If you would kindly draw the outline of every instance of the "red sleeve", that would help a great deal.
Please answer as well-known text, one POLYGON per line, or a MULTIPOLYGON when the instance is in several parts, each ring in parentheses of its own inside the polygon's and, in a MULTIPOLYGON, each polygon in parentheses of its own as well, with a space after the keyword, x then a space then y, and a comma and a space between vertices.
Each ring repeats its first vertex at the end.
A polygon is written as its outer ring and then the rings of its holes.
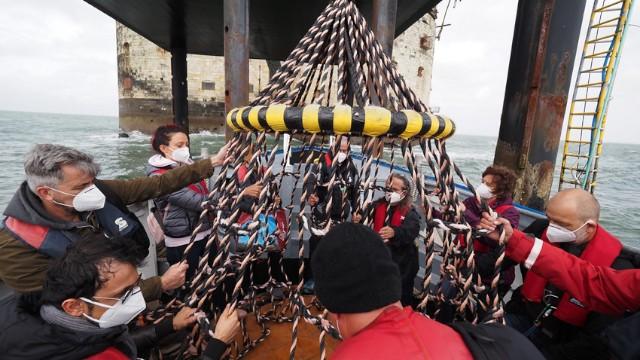
POLYGON ((515 230, 507 246, 507 255, 515 261, 528 263, 532 270, 595 311, 607 314, 620 314, 628 310, 636 310, 640 308, 640 270, 626 270, 618 271, 607 267, 595 266, 560 249, 536 239, 535 242, 541 242, 538 246, 522 232, 515 230))

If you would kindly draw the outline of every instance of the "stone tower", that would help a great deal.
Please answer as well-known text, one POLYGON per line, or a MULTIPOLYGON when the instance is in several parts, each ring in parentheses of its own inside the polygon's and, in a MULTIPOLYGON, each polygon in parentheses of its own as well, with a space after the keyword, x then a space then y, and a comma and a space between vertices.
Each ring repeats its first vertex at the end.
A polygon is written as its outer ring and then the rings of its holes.
MULTIPOLYGON (((121 24, 117 24, 118 87, 119 95, 119 127, 125 131, 137 130, 150 133, 159 125, 171 123, 173 118, 171 94, 171 54, 121 24)), ((224 116, 224 61, 222 57, 188 54, 187 59, 187 70, 188 104, 190 131, 202 130, 222 131, 224 116)), ((393 60, 409 85, 425 103, 429 103, 435 36, 435 19, 431 14, 427 14, 415 23, 394 41, 393 60)), ((249 96, 251 100, 269 82, 270 70, 277 69, 277 63, 251 59, 250 64, 250 75, 249 96)))

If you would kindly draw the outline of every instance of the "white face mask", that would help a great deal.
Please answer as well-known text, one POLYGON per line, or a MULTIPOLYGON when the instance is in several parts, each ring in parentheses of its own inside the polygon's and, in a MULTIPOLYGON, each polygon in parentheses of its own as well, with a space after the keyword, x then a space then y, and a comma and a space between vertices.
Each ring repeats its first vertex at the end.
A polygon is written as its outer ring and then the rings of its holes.
POLYGON ((86 314, 83 314, 84 317, 98 324, 100 328, 108 328, 128 324, 146 308, 146 303, 139 287, 132 288, 132 294, 124 301, 124 304, 120 298, 114 305, 108 305, 85 298, 80 298, 81 300, 107 309, 103 314, 100 319, 96 319, 86 314))
POLYGON ((479 195, 481 199, 489 199, 493 197, 494 197, 494 195, 491 188, 484 183, 481 183, 476 189, 478 195, 479 195))
POLYGON ((72 204, 72 206, 52 200, 56 204, 68 207, 73 207, 76 211, 81 212, 91 211, 96 210, 102 209, 104 206, 106 198, 104 194, 94 185, 91 185, 81 191, 77 194, 71 194, 64 192, 60 190, 49 187, 51 190, 67 195, 74 197, 72 204))
POLYGON ((188 164, 191 162, 191 158, 189 148, 185 146, 177 149, 173 150, 171 154, 171 158, 175 161, 181 163, 188 164))
POLYGON ((347 154, 344 152, 340 151, 340 153, 339 151, 336 157, 336 161, 337 160, 339 164, 340 163, 344 162, 347 158, 347 154))
POLYGON ((388 202, 392 205, 394 205, 400 202, 404 197, 404 196, 396 192, 391 191, 387 191, 385 194, 385 198, 387 202, 388 202))
POLYGON ((552 243, 569 243, 581 240, 583 240, 585 235, 586 235, 586 231, 581 231, 588 224, 592 221, 587 221, 581 226, 577 230, 571 231, 563 227, 556 224, 550 223, 547 229, 546 233, 548 240, 552 243))

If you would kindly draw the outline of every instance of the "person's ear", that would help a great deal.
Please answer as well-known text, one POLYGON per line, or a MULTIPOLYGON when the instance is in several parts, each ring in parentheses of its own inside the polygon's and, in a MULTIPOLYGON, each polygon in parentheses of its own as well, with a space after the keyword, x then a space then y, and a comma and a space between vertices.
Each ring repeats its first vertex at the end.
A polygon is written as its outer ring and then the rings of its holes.
POLYGON ((39 186, 36 188, 36 192, 37 196, 46 201, 52 201, 53 199, 52 193, 53 191, 49 188, 45 186, 39 186))
POLYGON ((591 220, 590 219, 587 223, 586 228, 587 226, 586 232, 589 238, 591 238, 595 233, 597 229, 597 224, 595 221, 591 220))
POLYGON ((87 304, 83 301, 77 298, 71 298, 63 301, 61 306, 63 311, 72 316, 76 317, 80 317, 84 314, 88 313, 89 310, 87 304))
POLYGON ((164 154, 164 156, 168 156, 171 155, 171 148, 168 146, 163 144, 159 146, 160 152, 164 154))

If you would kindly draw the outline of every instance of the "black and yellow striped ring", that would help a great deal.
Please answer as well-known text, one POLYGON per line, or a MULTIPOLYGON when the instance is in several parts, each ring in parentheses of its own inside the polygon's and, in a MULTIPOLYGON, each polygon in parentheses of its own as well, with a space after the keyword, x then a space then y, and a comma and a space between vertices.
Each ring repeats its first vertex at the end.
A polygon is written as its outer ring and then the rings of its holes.
POLYGON ((290 107, 280 104, 266 106, 244 107, 231 110, 227 115, 227 124, 233 131, 272 131, 287 132, 296 130, 312 133, 321 132, 325 133, 379 136, 384 135, 400 137, 404 139, 417 138, 428 138, 445 139, 453 135, 455 131, 455 124, 451 119, 438 115, 410 110, 405 110, 393 112, 381 107, 374 106, 358 107, 353 108, 347 105, 337 105, 333 107, 326 107, 313 104, 302 107, 290 107))

